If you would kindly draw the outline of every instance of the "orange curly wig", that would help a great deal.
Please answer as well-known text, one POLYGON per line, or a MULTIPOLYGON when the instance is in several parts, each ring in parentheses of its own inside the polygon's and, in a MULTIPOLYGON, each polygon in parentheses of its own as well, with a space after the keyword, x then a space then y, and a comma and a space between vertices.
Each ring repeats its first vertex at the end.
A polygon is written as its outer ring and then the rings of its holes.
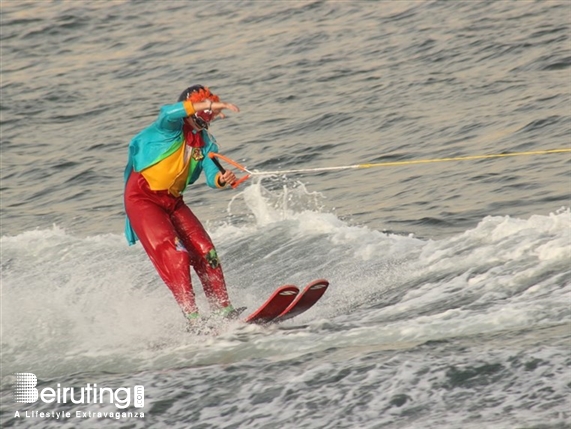
POLYGON ((200 102, 205 100, 208 99, 214 102, 219 102, 220 100, 218 96, 212 93, 208 87, 202 87, 204 88, 197 90, 199 91, 192 92, 188 98, 191 102, 195 103, 196 102, 200 102))

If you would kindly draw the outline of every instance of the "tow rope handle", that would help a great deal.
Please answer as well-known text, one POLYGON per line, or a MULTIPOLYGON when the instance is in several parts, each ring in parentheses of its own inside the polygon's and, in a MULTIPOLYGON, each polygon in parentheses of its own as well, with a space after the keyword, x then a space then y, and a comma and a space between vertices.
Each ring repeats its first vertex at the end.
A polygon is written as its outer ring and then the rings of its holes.
POLYGON ((247 169, 243 166, 229 158, 222 155, 218 153, 210 152, 208 155, 210 159, 211 159, 222 174, 226 173, 226 169, 223 167, 218 159, 219 158, 223 160, 229 164, 246 173, 248 173, 230 185, 235 189, 243 182, 248 179, 250 175, 247 169))

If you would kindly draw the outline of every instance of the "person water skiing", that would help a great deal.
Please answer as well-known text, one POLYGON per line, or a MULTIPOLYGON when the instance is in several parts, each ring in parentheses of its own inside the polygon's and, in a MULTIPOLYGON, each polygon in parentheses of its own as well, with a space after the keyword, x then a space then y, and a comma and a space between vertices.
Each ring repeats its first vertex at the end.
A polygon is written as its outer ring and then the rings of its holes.
POLYGON ((126 215, 125 235, 130 246, 139 240, 162 279, 171 291, 185 316, 192 323, 198 319, 199 314, 191 281, 190 266, 194 268, 201 282, 211 309, 219 316, 232 318, 236 313, 230 302, 222 269, 216 250, 206 230, 183 200, 182 193, 188 185, 194 183, 204 170, 207 184, 213 188, 222 188, 237 181, 235 174, 229 170, 222 174, 207 154, 219 151, 215 140, 208 130, 211 120, 226 117, 221 110, 239 111, 238 106, 222 101, 206 87, 198 84, 186 89, 180 96, 177 103, 163 106, 155 122, 143 130, 132 139, 129 145, 128 161, 124 173, 124 204, 126 215))

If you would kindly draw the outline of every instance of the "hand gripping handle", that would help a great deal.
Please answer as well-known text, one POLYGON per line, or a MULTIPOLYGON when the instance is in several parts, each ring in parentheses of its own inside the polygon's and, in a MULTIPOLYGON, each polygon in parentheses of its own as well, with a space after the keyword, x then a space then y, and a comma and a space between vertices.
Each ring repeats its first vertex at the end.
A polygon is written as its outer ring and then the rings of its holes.
MULTIPOLYGON (((220 171, 223 175, 226 171, 225 168, 221 164, 218 159, 219 158, 232 165, 238 169, 244 172, 249 173, 247 169, 243 166, 229 158, 217 153, 211 152, 208 155, 209 157, 220 171)), ((241 178, 230 185, 233 188, 237 188, 239 185, 250 177, 250 174, 247 174, 241 178)))

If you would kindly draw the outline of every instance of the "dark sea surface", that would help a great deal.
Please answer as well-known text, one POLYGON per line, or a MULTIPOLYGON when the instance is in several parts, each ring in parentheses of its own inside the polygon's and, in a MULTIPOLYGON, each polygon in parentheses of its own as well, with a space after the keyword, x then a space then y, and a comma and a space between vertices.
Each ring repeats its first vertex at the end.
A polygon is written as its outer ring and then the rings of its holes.
MULTIPOLYGON (((1 1, 1 355, 0 427, 59 428, 286 428, 571 429, 571 14, 570 1, 274 1, 1 1), (123 235, 123 172, 130 138, 153 121, 161 105, 174 102, 184 87, 201 82, 242 110, 211 126, 224 154, 258 171, 324 168, 512 153, 509 157, 284 174, 252 178, 235 190, 214 191, 200 181, 185 192, 185 200, 206 225, 220 253, 233 303, 253 311, 280 283, 303 285, 320 276, 332 282, 324 298, 307 313, 279 326, 259 327, 236 322, 217 327, 218 335, 189 335, 171 294, 162 283, 140 245, 128 247, 123 235), (36 373, 39 389, 94 386, 129 389, 144 385, 144 407, 117 408, 117 403, 18 403, 14 398, 15 373, 36 373), (57 418, 55 412, 69 412, 71 417, 57 418)), ((194 279, 201 309, 208 310, 198 280, 194 279)))

